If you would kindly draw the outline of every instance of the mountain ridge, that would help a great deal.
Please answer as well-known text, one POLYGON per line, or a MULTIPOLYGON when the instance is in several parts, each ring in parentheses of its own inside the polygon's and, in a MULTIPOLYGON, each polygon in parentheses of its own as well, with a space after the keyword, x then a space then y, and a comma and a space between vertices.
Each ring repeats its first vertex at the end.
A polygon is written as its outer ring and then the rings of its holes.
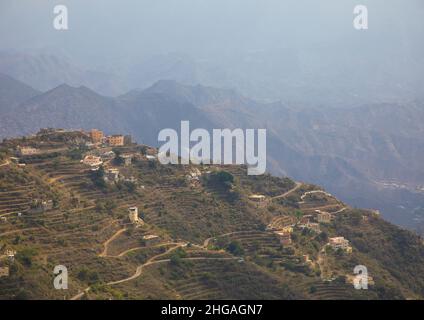
POLYGON ((322 108, 306 109, 279 103, 263 104, 237 94, 234 90, 224 90, 208 87, 183 85, 171 80, 162 80, 145 90, 135 90, 117 98, 104 97, 85 87, 58 87, 22 103, 16 108, 24 110, 24 118, 18 113, 10 113, 0 119, 3 136, 34 133, 41 127, 98 128, 111 133, 127 130, 138 141, 157 146, 157 135, 162 128, 172 128, 179 131, 181 120, 189 120, 192 128, 204 128, 208 130, 215 128, 266 128, 268 132, 268 170, 276 174, 292 176, 298 180, 312 181, 324 186, 344 200, 355 205, 381 209, 391 221, 412 228, 424 221, 424 214, 420 210, 422 202, 419 186, 424 184, 424 175, 420 160, 423 159, 424 141, 420 138, 424 129, 418 119, 424 119, 420 102, 405 105, 391 104, 340 110, 322 108), (406 189, 389 187, 392 181, 394 186, 406 184, 406 189), (382 118, 390 120, 387 124, 382 118))
POLYGON ((163 165, 145 155, 157 154, 157 149, 132 143, 114 149, 118 156, 108 160, 97 170, 81 161, 90 153, 102 154, 111 149, 107 146, 85 147, 90 138, 86 132, 49 129, 23 138, 9 139, 0 144, 0 213, 2 220, 0 227, 0 265, 5 263, 3 252, 15 252, 13 261, 6 261, 10 273, 0 278, 0 299, 13 299, 179 299, 422 299, 424 295, 424 279, 418 275, 424 272, 424 243, 421 237, 386 222, 374 211, 352 208, 318 186, 294 181, 287 177, 249 176, 244 166, 186 165, 163 165), (67 266, 70 286, 66 292, 54 289, 51 279, 55 265, 67 266), (356 290, 352 283, 353 271, 357 264, 368 268, 368 290, 356 290), (9 159, 21 145, 36 147, 39 154, 19 157, 19 164, 9 159), (120 177, 117 182, 104 179, 108 169, 118 170, 120 177), (339 237, 346 239, 349 246, 337 249, 330 243, 339 237), (117 161, 119 154, 132 154, 132 163, 127 164, 117 161), (319 220, 324 211, 332 218, 325 221, 319 220), (259 203, 251 196, 260 194, 265 198, 259 203), (131 213, 138 207, 137 221, 131 213))

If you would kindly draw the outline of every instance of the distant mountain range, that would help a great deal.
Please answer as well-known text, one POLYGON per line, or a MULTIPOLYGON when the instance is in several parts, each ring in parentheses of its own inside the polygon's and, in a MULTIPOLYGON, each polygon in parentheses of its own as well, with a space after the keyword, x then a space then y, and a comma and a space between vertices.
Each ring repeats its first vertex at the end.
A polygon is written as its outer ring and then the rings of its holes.
POLYGON ((424 184, 424 121, 424 107, 422 103, 388 104, 368 105, 344 110, 328 108, 304 108, 277 103, 261 103, 245 97, 232 90, 218 89, 210 87, 182 85, 174 81, 159 81, 147 89, 131 91, 115 98, 103 96, 84 86, 74 87, 64 84, 42 93, 9 76, 1 75, 0 80, 0 137, 6 137, 33 133, 44 127, 83 128, 98 128, 108 133, 129 132, 137 141, 152 145, 158 145, 157 138, 158 132, 165 127, 179 129, 181 120, 190 120, 192 128, 268 128, 268 170, 275 174, 286 175, 298 180, 307 181, 322 185, 346 202, 354 205, 382 210, 386 218, 398 224, 412 228, 420 228, 424 219, 424 194, 421 188, 424 184))
POLYGON ((7 74, 41 91, 46 91, 63 83, 73 86, 83 85, 103 95, 116 97, 125 93, 134 88, 147 88, 161 80, 173 80, 186 85, 195 85, 200 84, 220 88, 232 88, 243 95, 259 101, 271 102, 280 100, 286 102, 312 106, 329 106, 346 109, 363 104, 402 103, 407 100, 424 98, 420 85, 423 72, 423 60, 420 54, 410 56, 398 48, 386 48, 383 56, 380 51, 367 50, 363 52, 357 49, 358 43, 338 42, 336 46, 325 45, 307 49, 280 49, 272 51, 262 51, 215 55, 196 58, 184 53, 170 53, 139 57, 134 60, 110 62, 106 68, 102 66, 85 66, 84 62, 71 59, 64 54, 36 53, 29 53, 0 51, 0 73, 7 74))
POLYGON ((8 52, 0 51, 0 73, 7 74, 18 80, 23 82, 40 91, 46 91, 61 84, 66 83, 74 86, 85 85, 102 94, 114 96, 119 94, 128 89, 124 81, 114 74, 95 70, 89 70, 74 63, 66 57, 49 54, 30 54, 18 52, 8 52))

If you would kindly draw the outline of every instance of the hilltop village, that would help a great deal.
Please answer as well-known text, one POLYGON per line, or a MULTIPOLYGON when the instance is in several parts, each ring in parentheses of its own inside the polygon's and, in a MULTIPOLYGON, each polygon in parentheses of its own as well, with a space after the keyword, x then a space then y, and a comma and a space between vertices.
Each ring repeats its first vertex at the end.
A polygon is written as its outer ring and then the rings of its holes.
POLYGON ((351 208, 317 186, 268 175, 248 176, 244 166, 188 165, 161 165, 157 159, 157 148, 134 143, 129 135, 106 135, 100 130, 67 130, 41 129, 36 135, 4 140, 0 145, 0 298, 112 299, 216 299, 287 299, 294 298, 317 299, 374 299, 391 296, 397 298, 422 297, 421 284, 414 282, 411 275, 423 266, 424 251, 421 238, 384 222, 376 211, 351 208), (403 258, 394 254, 392 239, 403 238, 406 251, 415 250, 416 261, 400 280, 393 262, 403 258), (52 272, 56 264, 68 267, 70 280, 68 291, 55 290, 51 284, 52 272), (353 288, 353 268, 362 264, 369 268, 368 282, 369 290, 360 291, 353 288))

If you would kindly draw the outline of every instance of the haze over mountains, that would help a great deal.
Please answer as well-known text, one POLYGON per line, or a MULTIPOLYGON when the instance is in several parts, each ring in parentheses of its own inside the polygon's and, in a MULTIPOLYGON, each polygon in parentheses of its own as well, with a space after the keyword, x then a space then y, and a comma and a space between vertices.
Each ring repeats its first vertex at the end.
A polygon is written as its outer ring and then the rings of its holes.
POLYGON ((41 127, 98 128, 110 133, 129 132, 140 142, 157 145, 157 131, 167 127, 178 128, 181 120, 190 120, 193 126, 205 128, 268 128, 268 169, 274 173, 322 185, 352 205, 380 209, 392 221, 416 229, 424 220, 422 188, 424 184, 423 153, 423 101, 424 47, 422 42, 424 5, 421 0, 396 1, 362 0, 369 10, 369 30, 359 31, 352 28, 353 10, 358 1, 271 0, 258 4, 257 0, 211 1, 143 1, 82 0, 64 1, 69 10, 69 31, 57 31, 52 26, 54 2, 30 0, 23 2, 4 0, 0 6, 0 73, 7 75, 0 78, 0 137, 33 133, 41 127))
POLYGON ((68 58, 61 55, 56 55, 44 53, 40 54, 30 54, 13 51, 0 52, 0 73, 9 75, 29 85, 38 90, 43 91, 49 90, 64 83, 75 86, 84 85, 90 86, 93 90, 106 95, 116 95, 124 91, 126 87, 120 79, 115 75, 104 72, 86 69, 75 64, 68 58))
POLYGON ((6 137, 33 133, 43 127, 84 128, 98 128, 110 133, 126 132, 132 134, 136 141, 158 146, 157 133, 164 128, 173 128, 179 131, 180 121, 190 120, 191 129, 202 128, 209 130, 216 128, 268 128, 268 171, 280 175, 287 175, 298 180, 307 181, 322 185, 342 199, 355 206, 381 209, 385 217, 398 224, 418 230, 422 221, 424 196, 421 189, 424 184, 424 149, 423 130, 424 110, 421 101, 402 104, 378 104, 346 109, 324 108, 305 108, 277 103, 261 103, 243 96, 233 90, 212 88, 199 85, 195 86, 182 85, 174 81, 163 80, 144 90, 134 90, 115 98, 103 96, 84 86, 74 87, 64 84, 43 93, 38 92, 21 82, 3 74, 0 78, 0 88, 7 88, 1 99, 0 136, 6 137))
POLYGON ((1 8, 0 33, 1 40, 0 71, 26 83, 39 90, 45 91, 64 83, 75 86, 84 85, 99 93, 109 96, 117 96, 135 88, 146 88, 161 80, 168 79, 191 85, 199 84, 223 88, 233 88, 247 97, 270 102, 278 100, 313 105, 332 106, 340 108, 372 103, 401 103, 423 97, 421 84, 424 71, 424 47, 422 42, 424 5, 421 0, 393 1, 388 6, 386 0, 365 0, 360 3, 369 9, 369 30, 359 31, 353 28, 353 9, 359 3, 355 0, 328 0, 324 1, 306 0, 268 0, 258 8, 257 0, 235 0, 230 3, 224 0, 198 2, 191 0, 152 2, 147 0, 133 1, 94 0, 89 3, 83 0, 64 1, 69 10, 69 30, 61 33, 52 27, 52 10, 55 1, 28 0, 24 3, 8 0, 4 0, 1 8))

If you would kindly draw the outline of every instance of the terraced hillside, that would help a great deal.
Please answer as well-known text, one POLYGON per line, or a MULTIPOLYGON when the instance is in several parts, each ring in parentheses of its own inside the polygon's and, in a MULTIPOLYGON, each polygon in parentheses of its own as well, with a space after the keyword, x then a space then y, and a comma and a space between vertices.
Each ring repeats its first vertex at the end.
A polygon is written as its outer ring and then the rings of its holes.
POLYGON ((0 266, 8 269, 8 275, 0 276, 0 299, 7 299, 266 299, 335 299, 424 298, 424 246, 421 238, 383 221, 375 212, 350 208, 319 187, 269 175, 248 176, 244 167, 203 165, 199 166, 162 165, 154 158, 145 156, 156 152, 153 148, 131 144, 113 149, 116 158, 104 160, 102 166, 95 167, 82 163, 85 156, 109 152, 111 148, 87 146, 89 137, 82 132, 50 131, 29 137, 4 141, 0 148, 0 266), (355 290, 352 284, 353 268, 358 265, 367 266, 370 278, 368 290, 355 290), (58 290, 53 287, 54 269, 58 264, 68 268, 69 281, 67 290, 58 290), (15 150, 22 145, 31 146, 39 150, 36 155, 14 157, 15 150), (331 244, 334 237, 344 237, 350 246, 338 250, 331 244), (120 159, 121 154, 131 154, 131 164, 124 164, 120 159), (111 180, 104 177, 119 171, 119 179, 111 180), (136 218, 129 215, 129 207, 137 208, 136 218))

